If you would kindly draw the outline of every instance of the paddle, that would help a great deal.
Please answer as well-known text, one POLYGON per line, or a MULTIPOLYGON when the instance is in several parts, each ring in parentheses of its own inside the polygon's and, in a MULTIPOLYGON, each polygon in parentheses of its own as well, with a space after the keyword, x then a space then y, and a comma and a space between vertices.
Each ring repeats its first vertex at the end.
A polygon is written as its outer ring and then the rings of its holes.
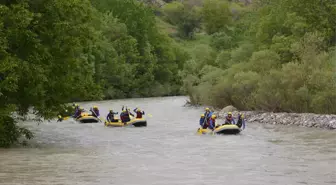
POLYGON ((152 115, 151 114, 147 114, 148 117, 152 117, 152 115))

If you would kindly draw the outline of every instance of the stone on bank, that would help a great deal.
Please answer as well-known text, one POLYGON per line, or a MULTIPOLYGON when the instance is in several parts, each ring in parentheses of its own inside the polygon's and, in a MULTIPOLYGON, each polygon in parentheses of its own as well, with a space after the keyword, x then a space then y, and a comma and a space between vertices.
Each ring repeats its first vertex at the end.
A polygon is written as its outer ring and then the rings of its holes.
MULTIPOLYGON (((294 125, 308 127, 322 128, 329 129, 336 129, 336 115, 328 115, 308 113, 275 113, 269 112, 247 111, 241 111, 241 113, 244 113, 247 124, 250 123, 274 124, 290 125, 294 125)), ((237 117, 238 113, 238 109, 231 105, 225 107, 219 111, 216 111, 215 114, 220 118, 224 118, 228 112, 232 112, 233 116, 237 117)))

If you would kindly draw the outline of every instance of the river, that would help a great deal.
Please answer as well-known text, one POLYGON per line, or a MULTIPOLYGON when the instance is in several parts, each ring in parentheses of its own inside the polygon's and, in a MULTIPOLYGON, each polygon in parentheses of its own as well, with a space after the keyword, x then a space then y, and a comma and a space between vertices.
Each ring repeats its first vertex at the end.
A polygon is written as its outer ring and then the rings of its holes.
POLYGON ((94 124, 78 124, 71 120, 58 123, 54 121, 42 123, 38 126, 34 123, 25 123, 36 132, 36 138, 29 142, 30 147, 5 149, 0 149, 0 185, 110 185, 114 184, 121 185, 201 185, 205 184, 218 185, 299 185, 306 184, 313 185, 336 184, 336 136, 335 131, 289 126, 253 124, 247 124, 247 128, 240 135, 232 136, 219 136, 197 135, 198 120, 203 108, 183 107, 186 97, 168 97, 163 98, 134 99, 80 103, 85 108, 95 105, 99 106, 102 115, 106 115, 108 109, 113 108, 118 111, 122 105, 140 108, 153 116, 148 118, 148 127, 142 128, 105 128, 102 123, 94 124))

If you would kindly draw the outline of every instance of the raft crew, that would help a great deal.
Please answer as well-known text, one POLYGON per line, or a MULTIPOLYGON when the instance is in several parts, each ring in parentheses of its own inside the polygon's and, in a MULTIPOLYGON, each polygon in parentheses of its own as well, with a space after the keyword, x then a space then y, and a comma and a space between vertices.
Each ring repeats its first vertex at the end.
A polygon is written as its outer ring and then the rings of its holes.
POLYGON ((63 120, 62 116, 60 115, 58 115, 58 119, 57 122, 62 122, 63 120))
POLYGON ((122 111, 120 115, 120 118, 123 123, 125 123, 129 121, 130 121, 129 111, 127 111, 127 107, 125 111, 124 107, 123 105, 122 110, 122 111))
POLYGON ((209 110, 211 109, 207 108, 206 107, 205 112, 204 114, 208 121, 210 119, 213 112, 209 110))
POLYGON ((74 104, 74 110, 75 112, 79 110, 79 105, 78 104, 74 104))
POLYGON ((81 114, 78 114, 79 110, 80 110, 80 108, 78 104, 75 104, 74 107, 74 113, 73 117, 75 118, 79 115, 81 114), (77 116, 76 117, 76 115, 77 115, 77 116))
POLYGON ((93 114, 91 115, 98 118, 100 115, 99 110, 97 106, 93 106, 93 110, 91 107, 90 112, 93 114))
POLYGON ((79 107, 75 113, 73 117, 76 118, 82 117, 81 116, 81 115, 84 111, 85 110, 81 107, 79 107))
POLYGON ((201 114, 201 117, 199 121, 200 126, 203 127, 204 124, 206 124, 205 121, 205 115, 203 114, 201 114))
MULTIPOLYGON (((220 126, 221 125, 216 125, 216 115, 213 114, 213 112, 211 112, 209 108, 206 108, 206 110, 205 114, 201 114, 201 116, 199 122, 200 125, 202 129, 206 129, 208 128, 213 130, 214 129, 220 126), (208 116, 206 115, 210 115, 210 119, 208 116)), ((232 112, 228 112, 227 116, 225 118, 225 122, 223 125, 231 124, 235 124, 240 128, 246 129, 245 128, 245 121, 244 116, 242 113, 238 113, 237 122, 236 124, 236 122, 232 115, 232 112)))
POLYGON ((72 108, 74 110, 75 110, 79 108, 78 104, 73 103, 72 108))
POLYGON ((118 112, 115 112, 111 109, 108 114, 106 118, 107 121, 112 122, 118 122, 118 119, 114 119, 116 118, 113 116, 118 114, 118 112))
POLYGON ((136 114, 136 118, 142 118, 143 115, 145 115, 145 112, 140 110, 139 108, 136 108, 133 110, 136 114))
POLYGON ((125 123, 129 121, 130 121, 130 119, 129 115, 126 110, 122 110, 121 115, 120 113, 120 118, 123 123, 125 123))
POLYGON ((203 124, 203 125, 208 124, 209 120, 210 119, 212 114, 213 114, 212 110, 211 112, 209 108, 205 108, 205 113, 204 114, 205 118, 203 124))
POLYGON ((225 118, 225 122, 224 125, 227 124, 235 124, 235 121, 232 115, 232 112, 228 112, 228 114, 225 118))
POLYGON ((216 126, 216 115, 213 114, 209 120, 208 124, 208 128, 212 130, 214 130, 216 126))
POLYGON ((238 113, 238 118, 236 126, 237 125, 240 129, 243 125, 243 129, 245 129, 245 122, 244 115, 242 113, 238 113))

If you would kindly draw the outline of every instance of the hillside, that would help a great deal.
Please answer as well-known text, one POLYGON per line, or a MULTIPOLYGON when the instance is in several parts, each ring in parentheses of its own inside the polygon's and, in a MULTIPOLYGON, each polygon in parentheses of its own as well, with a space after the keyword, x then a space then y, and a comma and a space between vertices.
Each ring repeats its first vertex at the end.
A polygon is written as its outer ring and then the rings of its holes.
POLYGON ((334 19, 336 15, 336 2, 329 0, 318 3, 312 0, 306 1, 302 0, 286 1, 276 0, 271 3, 267 0, 245 1, 203 0, 185 0, 183 1, 173 1, 155 9, 161 13, 157 17, 158 25, 184 48, 192 58, 186 62, 182 75, 184 92, 188 94, 192 103, 212 105, 216 107, 223 107, 227 105, 233 105, 242 110, 262 110, 280 112, 295 112, 336 113, 336 79, 334 75, 336 56, 335 48, 336 36, 336 23, 334 19))

